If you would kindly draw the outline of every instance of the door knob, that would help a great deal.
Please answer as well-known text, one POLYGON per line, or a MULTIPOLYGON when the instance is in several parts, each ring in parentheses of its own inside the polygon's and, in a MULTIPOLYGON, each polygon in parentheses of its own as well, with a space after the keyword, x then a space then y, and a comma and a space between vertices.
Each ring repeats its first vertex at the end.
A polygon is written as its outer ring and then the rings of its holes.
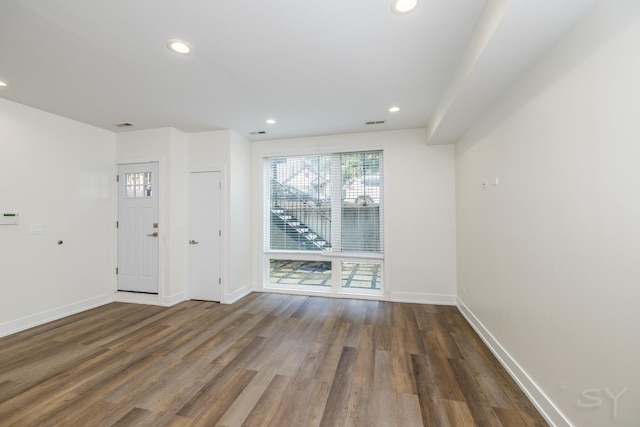
POLYGON ((147 236, 152 237, 158 237, 158 232, 153 232, 155 233, 147 234, 147 236))
POLYGON ((200 242, 193 240, 189 240, 189 244, 194 245, 198 244, 200 242))

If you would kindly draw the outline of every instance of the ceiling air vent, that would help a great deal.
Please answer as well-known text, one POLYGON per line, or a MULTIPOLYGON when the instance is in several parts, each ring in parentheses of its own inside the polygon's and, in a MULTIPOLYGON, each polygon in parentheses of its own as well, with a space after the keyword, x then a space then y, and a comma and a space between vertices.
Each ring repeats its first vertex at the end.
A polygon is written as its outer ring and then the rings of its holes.
POLYGON ((121 123, 118 123, 114 125, 117 127, 123 128, 127 127, 130 127, 135 126, 131 123, 125 122, 121 123))
POLYGON ((369 125, 384 124, 385 122, 385 120, 380 120, 376 121, 369 121, 365 122, 365 125, 369 125))
POLYGON ((253 131, 255 132, 250 132, 250 135, 264 135, 268 132, 264 131, 253 131))

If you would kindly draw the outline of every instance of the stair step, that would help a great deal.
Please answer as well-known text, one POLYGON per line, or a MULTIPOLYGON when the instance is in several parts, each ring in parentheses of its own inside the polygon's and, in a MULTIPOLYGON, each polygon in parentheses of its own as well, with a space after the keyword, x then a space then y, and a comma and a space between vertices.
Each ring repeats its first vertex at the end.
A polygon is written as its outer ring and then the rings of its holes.
POLYGON ((274 207, 270 211, 284 222, 286 234, 293 238, 297 237, 306 239, 306 243, 303 244, 307 248, 317 248, 322 249, 326 247, 331 247, 330 243, 320 236, 285 209, 280 207, 274 207))

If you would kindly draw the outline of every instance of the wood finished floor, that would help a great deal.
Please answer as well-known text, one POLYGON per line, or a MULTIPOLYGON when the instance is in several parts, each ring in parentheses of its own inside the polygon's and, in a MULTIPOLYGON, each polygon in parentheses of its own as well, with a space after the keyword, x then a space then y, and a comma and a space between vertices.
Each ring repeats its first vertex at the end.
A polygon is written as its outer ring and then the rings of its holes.
POLYGON ((190 300, 170 308, 113 303, 0 339, 0 426, 380 426, 548 426, 454 307, 255 293, 231 306, 190 300))

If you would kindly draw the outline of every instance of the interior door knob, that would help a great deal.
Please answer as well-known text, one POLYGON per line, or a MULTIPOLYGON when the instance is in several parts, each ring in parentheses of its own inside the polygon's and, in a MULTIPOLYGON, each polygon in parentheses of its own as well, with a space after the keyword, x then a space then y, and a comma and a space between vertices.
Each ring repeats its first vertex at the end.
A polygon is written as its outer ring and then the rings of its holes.
POLYGON ((189 244, 191 245, 195 245, 199 243, 198 241, 193 240, 189 240, 189 244))
POLYGON ((158 232, 153 232, 155 233, 147 234, 147 236, 152 237, 158 237, 158 232))

